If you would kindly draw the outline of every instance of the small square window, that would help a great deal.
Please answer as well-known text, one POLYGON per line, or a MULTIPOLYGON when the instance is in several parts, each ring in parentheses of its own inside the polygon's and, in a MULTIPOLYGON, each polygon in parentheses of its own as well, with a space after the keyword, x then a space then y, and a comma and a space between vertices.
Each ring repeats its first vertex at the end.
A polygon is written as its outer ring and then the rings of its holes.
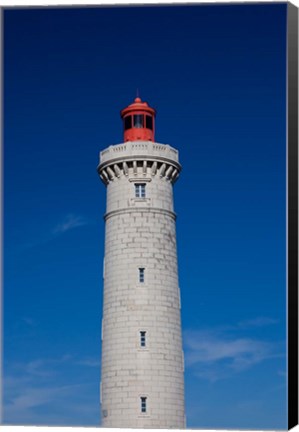
POLYGON ((142 413, 146 413, 147 411, 147 399, 146 397, 142 397, 140 398, 141 404, 141 411, 142 413))
POLYGON ((135 197, 138 198, 144 198, 146 197, 146 193, 145 189, 146 185, 144 184, 135 184, 135 197))
POLYGON ((143 268, 139 268, 139 281, 140 283, 144 283, 145 278, 144 271, 145 273, 145 269, 143 268))
POLYGON ((146 348, 146 333, 145 331, 141 331, 140 334, 140 346, 144 348, 145 346, 146 348))

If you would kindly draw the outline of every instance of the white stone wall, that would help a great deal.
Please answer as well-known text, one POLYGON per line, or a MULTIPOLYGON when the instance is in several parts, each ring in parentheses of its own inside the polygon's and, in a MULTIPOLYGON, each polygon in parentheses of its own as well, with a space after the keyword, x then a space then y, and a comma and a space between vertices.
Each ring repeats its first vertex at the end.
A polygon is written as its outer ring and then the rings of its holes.
POLYGON ((184 428, 184 388, 179 289, 178 284, 175 223, 173 209, 172 183, 176 179, 169 174, 180 170, 176 151, 169 151, 170 147, 159 144, 161 150, 153 152, 153 143, 136 143, 123 144, 114 147, 123 147, 120 151, 104 152, 105 157, 101 157, 99 173, 107 185, 107 200, 105 246, 104 301, 102 337, 102 369, 101 374, 102 426, 107 427, 150 428, 184 428), (135 183, 146 183, 146 199, 135 198, 135 183), (146 348, 140 347, 140 331, 146 331, 146 348), (141 397, 147 397, 147 413, 141 413, 141 397), (139 283, 139 268, 145 268, 145 282, 139 283), (143 153, 138 145, 143 144, 143 153), (125 160, 128 167, 122 167, 125 160), (106 169, 107 179, 102 171, 106 169), (131 147, 136 144, 135 151, 131 147), (133 167, 134 159, 137 163, 133 167), (153 165, 157 161, 157 168, 153 165), (119 152, 124 153, 119 157, 119 152))

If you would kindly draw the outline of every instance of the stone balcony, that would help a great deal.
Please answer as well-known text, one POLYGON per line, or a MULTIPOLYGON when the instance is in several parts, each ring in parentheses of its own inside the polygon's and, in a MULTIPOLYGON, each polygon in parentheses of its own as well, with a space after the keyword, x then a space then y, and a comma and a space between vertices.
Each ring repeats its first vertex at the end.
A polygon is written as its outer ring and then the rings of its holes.
POLYGON ((101 152, 100 153, 100 165, 105 164, 109 161, 121 158, 128 159, 137 157, 141 158, 158 159, 168 159, 174 162, 179 163, 178 157, 179 155, 177 150, 167 144, 162 144, 149 141, 133 141, 135 142, 128 141, 128 142, 110 146, 101 152))

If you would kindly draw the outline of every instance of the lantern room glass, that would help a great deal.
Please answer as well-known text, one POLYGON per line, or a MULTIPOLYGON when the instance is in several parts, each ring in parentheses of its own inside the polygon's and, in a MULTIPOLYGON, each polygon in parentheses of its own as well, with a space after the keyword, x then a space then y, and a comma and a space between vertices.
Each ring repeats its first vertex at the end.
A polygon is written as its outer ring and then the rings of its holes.
POLYGON ((151 116, 147 115, 146 116, 146 128, 152 130, 153 130, 153 118, 151 116))
POLYGON ((134 128, 143 128, 144 126, 144 116, 141 114, 137 114, 133 116, 134 120, 134 128))
POLYGON ((130 116, 128 116, 124 118, 124 129, 126 130, 132 128, 132 117, 130 116))

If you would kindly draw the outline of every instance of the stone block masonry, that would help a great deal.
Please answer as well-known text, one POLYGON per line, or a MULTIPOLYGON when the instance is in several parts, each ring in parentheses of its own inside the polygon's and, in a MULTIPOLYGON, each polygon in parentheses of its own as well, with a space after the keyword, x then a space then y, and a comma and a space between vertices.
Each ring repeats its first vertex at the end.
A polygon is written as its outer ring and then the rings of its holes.
POLYGON ((124 143, 109 147, 100 154, 99 175, 107 187, 107 202, 106 206, 104 292, 102 332, 101 401, 102 427, 150 428, 185 428, 184 397, 184 380, 179 290, 178 279, 175 216, 173 205, 173 184, 176 180, 181 169, 178 159, 178 152, 170 146, 146 141, 124 143))

